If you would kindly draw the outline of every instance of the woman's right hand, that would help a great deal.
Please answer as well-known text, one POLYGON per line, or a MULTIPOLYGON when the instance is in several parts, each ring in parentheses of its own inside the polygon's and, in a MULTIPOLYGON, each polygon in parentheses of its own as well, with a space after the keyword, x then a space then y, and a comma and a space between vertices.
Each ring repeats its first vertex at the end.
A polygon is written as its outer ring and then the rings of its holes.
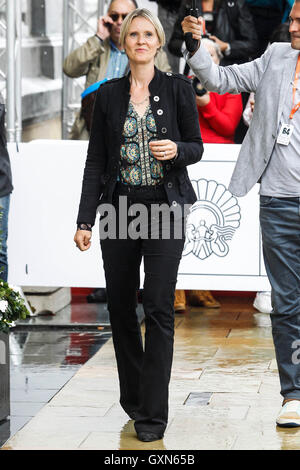
POLYGON ((76 245, 81 251, 85 251, 89 249, 91 245, 91 242, 92 232, 87 230, 77 230, 74 237, 74 241, 76 245))

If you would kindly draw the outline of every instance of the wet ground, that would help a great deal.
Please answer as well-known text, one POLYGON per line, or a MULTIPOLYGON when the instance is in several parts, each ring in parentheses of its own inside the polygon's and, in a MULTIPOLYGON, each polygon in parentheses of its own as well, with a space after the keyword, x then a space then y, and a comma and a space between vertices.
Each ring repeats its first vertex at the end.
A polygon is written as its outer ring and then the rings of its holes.
MULTIPOLYGON (((126 450, 133 449, 162 450, 241 449, 291 450, 300 449, 300 429, 277 428, 275 421, 282 403, 269 315, 257 314, 252 306, 253 299, 220 299, 221 309, 190 308, 183 314, 175 315, 175 349, 170 388, 169 422, 163 439, 152 443, 144 443, 137 440, 133 423, 119 405, 118 377, 113 346, 110 338, 88 362, 84 364, 55 396, 18 432, 3 445, 4 450, 34 449, 126 450)), ((65 364, 67 355, 60 364, 65 364)))
POLYGON ((12 331, 10 335, 10 381, 11 413, 10 420, 0 424, 0 446, 11 436, 27 423, 70 379, 81 366, 98 351, 111 335, 110 332, 60 330, 42 331, 24 329, 12 331))
MULTIPOLYGON (((17 322, 17 326, 11 329, 10 336, 10 401, 11 415, 9 420, 0 423, 0 447, 38 413, 74 375, 83 364, 93 357, 111 336, 109 317, 106 303, 87 303, 86 296, 93 289, 72 289, 72 303, 55 314, 42 314, 17 322)), ((143 311, 140 303, 137 310, 140 321, 143 317, 143 311)))
POLYGON ((11 414, 10 419, 0 424, 0 446, 20 429, 65 385, 81 366, 97 352, 111 336, 108 314, 106 304, 87 304, 86 295, 90 290, 73 290, 72 303, 55 315, 39 315, 19 322, 15 328, 11 329, 10 338, 10 402, 11 414))

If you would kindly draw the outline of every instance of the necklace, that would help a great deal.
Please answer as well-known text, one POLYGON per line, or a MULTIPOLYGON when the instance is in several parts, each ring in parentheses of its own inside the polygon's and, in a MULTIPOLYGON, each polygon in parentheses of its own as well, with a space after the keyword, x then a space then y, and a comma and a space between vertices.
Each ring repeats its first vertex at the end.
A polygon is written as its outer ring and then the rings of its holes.
POLYGON ((139 102, 134 102, 131 98, 131 103, 135 105, 136 106, 142 105, 143 104, 149 99, 149 95, 147 95, 145 99, 143 101, 139 102))

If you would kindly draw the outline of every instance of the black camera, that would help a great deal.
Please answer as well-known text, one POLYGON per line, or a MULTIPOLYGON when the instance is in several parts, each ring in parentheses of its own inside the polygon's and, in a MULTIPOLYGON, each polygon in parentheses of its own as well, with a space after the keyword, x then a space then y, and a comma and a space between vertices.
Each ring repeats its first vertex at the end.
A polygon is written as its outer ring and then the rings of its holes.
POLYGON ((194 77, 192 81, 192 84, 195 92, 197 96, 201 97, 207 93, 207 90, 204 88, 203 87, 201 83, 197 77, 194 77))

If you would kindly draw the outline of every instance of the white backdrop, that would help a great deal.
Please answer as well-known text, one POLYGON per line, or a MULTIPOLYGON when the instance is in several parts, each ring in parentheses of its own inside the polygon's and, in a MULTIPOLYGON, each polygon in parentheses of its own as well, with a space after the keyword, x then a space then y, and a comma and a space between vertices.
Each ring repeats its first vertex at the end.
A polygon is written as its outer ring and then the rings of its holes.
MULTIPOLYGON (((15 285, 30 286, 48 286, 99 287, 105 285, 99 241, 97 221, 93 232, 92 247, 88 252, 82 253, 76 248, 73 239, 76 227, 76 220, 80 196, 82 177, 86 157, 87 141, 36 141, 26 144, 21 144, 17 154, 15 144, 8 144, 12 167, 14 190, 12 194, 9 222, 9 281, 15 285)), ((246 197, 237 199, 231 195, 227 189, 232 171, 240 148, 238 145, 222 145, 206 144, 203 161, 189 167, 189 174, 198 195, 198 200, 190 217, 189 234, 180 266, 177 287, 219 290, 269 290, 269 285, 266 277, 262 259, 258 215, 258 185, 246 197)), ((141 267, 141 282, 144 280, 141 267)))

